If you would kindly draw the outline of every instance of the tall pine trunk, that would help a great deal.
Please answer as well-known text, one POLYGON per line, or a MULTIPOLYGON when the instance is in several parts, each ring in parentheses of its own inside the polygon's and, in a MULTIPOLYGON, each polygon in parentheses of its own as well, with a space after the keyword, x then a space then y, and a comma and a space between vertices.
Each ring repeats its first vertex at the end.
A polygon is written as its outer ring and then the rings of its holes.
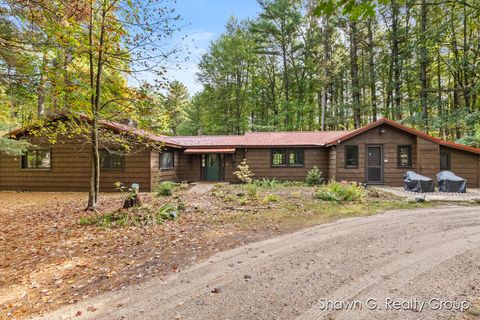
MULTIPOLYGON (((437 53, 437 105, 438 115, 441 121, 442 124, 443 122, 443 107, 442 96, 441 65, 441 59, 440 50, 438 50, 437 53)), ((440 126, 439 131, 439 135, 441 138, 445 138, 445 130, 443 126, 440 126)))
POLYGON ((39 84, 37 90, 37 116, 43 116, 45 112, 45 88, 47 65, 47 61, 46 54, 43 55, 42 63, 42 67, 40 71, 40 75, 39 84))
POLYGON ((358 73, 358 42, 357 35, 358 37, 357 22, 355 21, 350 21, 350 53, 351 75, 352 99, 353 106, 354 122, 355 128, 359 128, 361 125, 360 100, 360 93, 358 73))
POLYGON ((429 129, 428 109, 428 105, 427 76, 428 56, 426 44, 426 34, 427 12, 427 5, 426 0, 421 0, 421 21, 420 25, 421 29, 420 38, 420 83, 421 87, 420 94, 420 99, 424 129, 424 131, 428 133, 429 129))
POLYGON ((372 25, 372 20, 370 17, 367 22, 368 34, 368 48, 369 70, 369 80, 371 100, 372 114, 372 120, 376 122, 378 113, 377 106, 376 80, 375 61, 374 45, 372 25))
POLYGON ((399 41, 399 29, 398 31, 399 6, 396 0, 391 0, 392 12, 392 23, 391 27, 392 37, 392 50, 393 72, 393 80, 394 102, 394 110, 393 114, 396 119, 400 119, 402 113, 401 110, 401 80, 400 82, 401 75, 400 64, 399 41))

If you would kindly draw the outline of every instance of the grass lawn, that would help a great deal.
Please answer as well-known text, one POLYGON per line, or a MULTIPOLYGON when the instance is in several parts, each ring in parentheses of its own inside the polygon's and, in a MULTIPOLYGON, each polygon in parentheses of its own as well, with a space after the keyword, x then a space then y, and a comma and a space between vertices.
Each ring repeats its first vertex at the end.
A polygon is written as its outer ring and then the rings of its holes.
POLYGON ((370 215, 390 209, 403 209, 435 206, 439 203, 411 203, 396 197, 375 192, 369 193, 363 201, 356 203, 333 203, 315 199, 313 188, 297 185, 261 186, 254 190, 238 185, 218 185, 206 194, 189 193, 189 187, 175 189, 172 195, 160 196, 153 194, 142 194, 143 205, 139 208, 121 211, 122 194, 101 194, 101 212, 91 213, 83 211, 87 198, 86 194, 76 193, 22 193, 6 192, 0 193, 0 250, 2 257, 0 264, 0 318, 19 317, 45 312, 66 304, 75 302, 108 290, 120 290, 125 286, 154 277, 163 277, 173 272, 179 272, 219 251, 345 217, 370 215), (180 216, 174 220, 159 218, 161 211, 168 207, 179 212, 180 216))

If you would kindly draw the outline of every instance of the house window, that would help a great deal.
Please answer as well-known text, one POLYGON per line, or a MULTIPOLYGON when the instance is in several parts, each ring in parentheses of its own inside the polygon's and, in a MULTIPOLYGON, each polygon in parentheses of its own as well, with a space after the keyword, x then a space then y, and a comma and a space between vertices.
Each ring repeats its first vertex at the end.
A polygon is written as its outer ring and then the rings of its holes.
POLYGON ((124 155, 123 155, 121 150, 113 150, 101 149, 100 151, 99 149, 100 157, 100 167, 103 169, 123 169, 124 167, 124 155))
POLYGON ((304 162, 303 149, 272 149, 271 165, 272 167, 279 166, 289 166, 293 167, 298 166, 303 166, 304 162))
POLYGON ((174 165, 174 152, 172 151, 165 151, 160 154, 160 169, 173 169, 174 165))
POLYGON ((412 146, 410 145, 399 145, 397 150, 398 162, 398 167, 412 168, 412 146))
POLYGON ((272 151, 272 161, 271 165, 274 166, 286 166, 286 153, 287 153, 285 149, 276 149, 272 151))
POLYGON ((450 153, 446 152, 440 152, 440 170, 449 170, 451 165, 450 157, 450 153))
POLYGON ((351 146, 345 146, 345 167, 349 168, 357 168, 358 166, 358 146, 354 145, 349 145, 351 146))
POLYGON ((288 165, 291 166, 303 166, 304 162, 303 155, 303 149, 292 149, 288 151, 288 165))
POLYGON ((46 149, 33 149, 27 151, 21 158, 21 165, 22 169, 51 169, 51 151, 46 149))

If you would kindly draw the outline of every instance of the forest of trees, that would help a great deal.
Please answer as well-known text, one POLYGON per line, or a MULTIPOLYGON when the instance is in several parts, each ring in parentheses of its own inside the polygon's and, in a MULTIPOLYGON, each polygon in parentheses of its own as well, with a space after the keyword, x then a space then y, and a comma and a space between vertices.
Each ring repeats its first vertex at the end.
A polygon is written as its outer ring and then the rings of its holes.
MULTIPOLYGON (((360 0, 258 0, 260 10, 257 16, 240 22, 233 16, 226 22, 225 32, 214 39, 199 63, 198 81, 204 89, 191 97, 185 85, 177 81, 167 82, 166 62, 170 57, 177 58, 180 48, 169 48, 165 43, 178 31, 177 22, 180 18, 174 11, 175 3, 167 0, 144 0, 136 2, 120 0, 71 1, 61 0, 47 1, 1 0, 0 5, 0 132, 35 122, 46 115, 66 111, 73 111, 115 120, 128 120, 142 128, 165 134, 241 134, 247 131, 352 129, 385 116, 449 140, 455 140, 472 145, 479 145, 480 137, 479 57, 480 53, 480 3, 475 0, 360 0), (146 71, 154 72, 155 83, 132 86, 130 81, 146 71)), ((0 138, 0 149, 10 149, 9 141, 0 138)))
MULTIPOLYGON (((140 1, 120 0, 0 0, 0 133, 16 128, 31 125, 31 133, 47 138, 53 144, 61 134, 83 139, 89 145, 92 155, 88 205, 87 209, 93 210, 97 209, 100 175, 100 147, 107 144, 119 144, 127 153, 131 144, 128 137, 112 136, 102 130, 98 121, 105 119, 137 123, 162 132, 174 134, 182 121, 184 101, 188 101, 188 94, 183 86, 177 82, 168 83, 166 72, 168 64, 178 59, 179 48, 169 44, 172 38, 179 29, 180 16, 175 13, 174 1, 165 0, 144 0, 140 1), (51 122, 58 114, 73 121, 51 122), (148 75, 155 80, 150 85, 141 80, 148 75), (138 87, 130 84, 140 79, 138 87)), ((0 138, 0 153, 21 154, 27 146, 26 142, 9 139, 2 134, 0 138)))
POLYGON ((259 0, 261 11, 257 16, 245 21, 239 21, 233 17, 228 21, 225 32, 211 43, 209 50, 200 61, 198 79, 205 89, 193 97, 191 106, 188 111, 189 133, 220 134, 237 134, 247 131, 352 129, 385 116, 449 140, 455 140, 474 145, 480 140, 479 114, 480 110, 479 84, 480 68, 480 2, 473 0, 409 0, 371 1, 259 0))

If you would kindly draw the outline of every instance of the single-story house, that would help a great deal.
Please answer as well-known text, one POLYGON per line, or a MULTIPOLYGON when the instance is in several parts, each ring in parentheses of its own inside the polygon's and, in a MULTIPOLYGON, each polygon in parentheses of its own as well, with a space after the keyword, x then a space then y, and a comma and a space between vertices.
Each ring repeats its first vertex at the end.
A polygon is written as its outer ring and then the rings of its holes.
MULTIPOLYGON (((205 136, 169 136, 155 135, 123 124, 107 121, 99 122, 106 129, 131 135, 141 135, 162 146, 161 150, 140 143, 134 150, 127 154, 110 149, 101 150, 101 191, 113 191, 115 182, 120 181, 126 184, 139 183, 142 191, 151 191, 159 181, 216 181, 239 182, 233 173, 241 160, 246 159, 255 179, 270 178, 281 180, 304 180, 309 170, 317 165, 326 179, 355 181, 370 184, 383 184, 391 186, 402 186, 404 172, 412 170, 433 179, 440 170, 450 170, 468 180, 468 187, 478 188, 480 184, 480 149, 439 139, 386 118, 377 121, 353 131, 264 132, 254 132, 241 135, 205 136)), ((51 191, 88 191, 91 160, 89 144, 72 138, 61 139, 53 145, 29 134, 28 129, 12 131, 10 137, 28 139, 36 145, 23 156, 0 155, 0 190, 51 191)))

